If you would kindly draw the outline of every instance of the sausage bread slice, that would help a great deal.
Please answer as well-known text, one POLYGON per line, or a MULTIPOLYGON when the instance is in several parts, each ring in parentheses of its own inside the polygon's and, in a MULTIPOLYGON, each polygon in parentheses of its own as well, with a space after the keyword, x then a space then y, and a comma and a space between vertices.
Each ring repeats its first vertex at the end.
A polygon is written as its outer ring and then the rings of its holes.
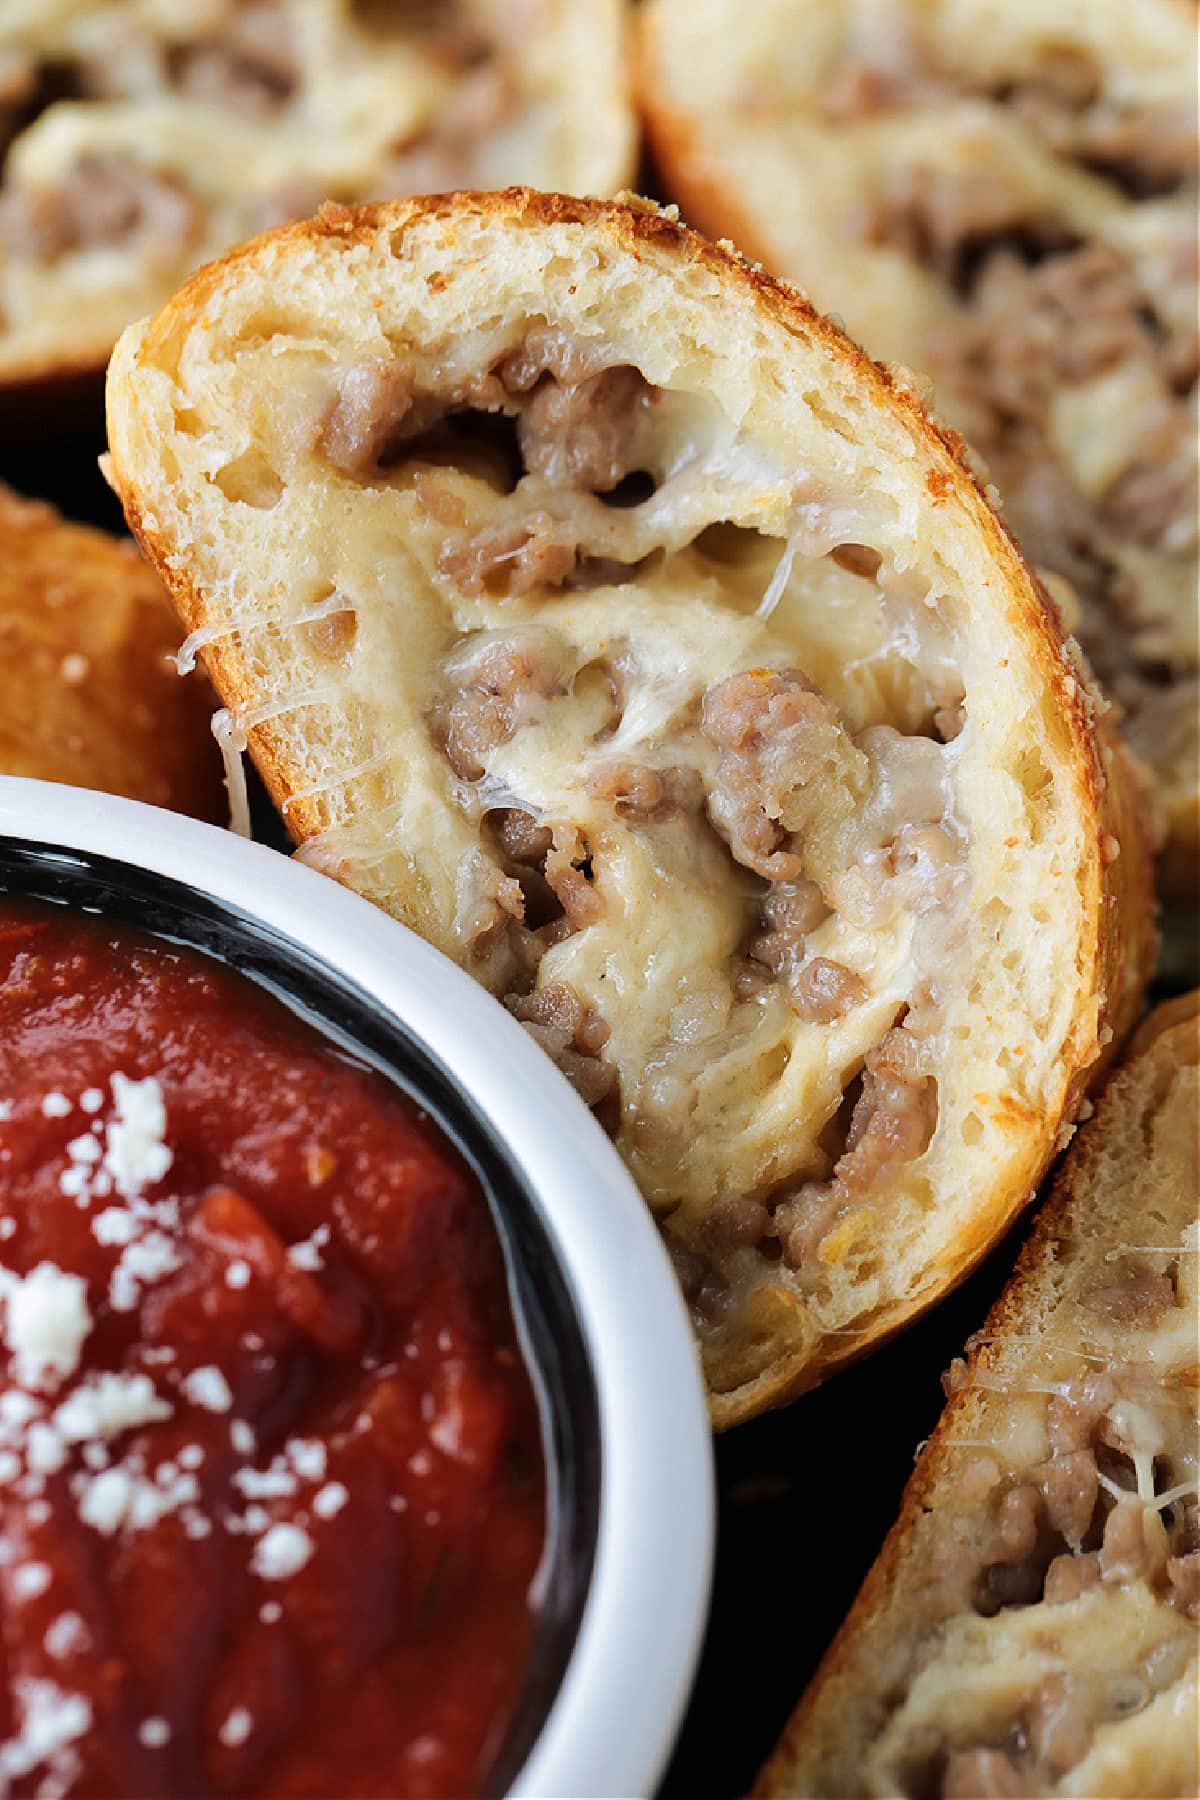
POLYGON ((927 1795, 936 1800, 986 1796, 1185 1796, 1197 1792, 1197 1621, 1200 1616, 1200 1422, 1197 1417, 1197 1123, 1200 1118, 1197 996, 1156 1012, 1071 1148, 1020 1262, 966 1362, 951 1370, 952 1397, 906 1491, 899 1520, 757 1787, 759 1797, 927 1795))
POLYGON ((216 0, 164 5, 161 0, 10 0, 0 11, 0 400, 15 416, 19 400, 49 382, 69 397, 69 375, 100 374, 123 326, 162 303, 197 265, 268 225, 312 213, 323 200, 364 201, 430 189, 524 181, 584 193, 612 193, 632 176, 636 139, 628 88, 623 0, 216 0))
POLYGON ((1102 1054, 1134 1016, 1152 939, 1145 840, 1126 762, 1045 597, 959 455, 911 397, 796 295, 646 204, 595 204, 517 190, 344 210, 268 235, 201 273, 154 319, 125 334, 110 369, 109 408, 113 469, 132 525, 160 571, 226 704, 228 736, 247 743, 306 858, 414 926, 505 1001, 601 1113, 664 1231, 692 1309, 720 1422, 788 1398, 913 1316, 971 1267, 1031 1196, 1102 1054))
POLYGON ((640 94, 652 142, 670 189, 704 231, 728 235, 840 317, 871 352, 932 374, 939 408, 986 460, 1014 530, 1034 563, 1069 583, 1081 604, 1080 637, 1099 678, 1129 713, 1131 741, 1150 768, 1170 833, 1159 877, 1164 891, 1195 899, 1200 875, 1200 687, 1197 682, 1196 435, 1196 10, 1189 0, 1139 0, 1138 6, 1059 0, 1051 22, 1037 0, 842 0, 764 0, 749 10, 734 0, 652 0, 640 10, 640 94))
POLYGON ((30 777, 111 792, 215 821, 222 813, 221 765, 208 729, 215 698, 201 677, 180 683, 172 660, 181 632, 159 580, 129 541, 65 520, 45 503, 31 502, 0 486, 0 774, 30 777))

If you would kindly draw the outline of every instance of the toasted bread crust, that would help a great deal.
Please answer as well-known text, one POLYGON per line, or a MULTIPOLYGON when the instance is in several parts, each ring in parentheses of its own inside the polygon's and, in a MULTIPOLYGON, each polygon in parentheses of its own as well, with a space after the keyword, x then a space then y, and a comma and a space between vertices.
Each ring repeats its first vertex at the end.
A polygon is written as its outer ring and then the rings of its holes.
MULTIPOLYGON (((1080 1358, 1071 1372, 1103 1365, 1105 1358, 1070 1348, 1079 1320, 1062 1312, 1084 1244, 1093 1239, 1092 1264, 1117 1264, 1128 1238, 1176 1243, 1181 1229, 1196 1255, 1196 1067, 1200 1054, 1196 1023, 1200 994, 1169 1002, 1150 1015, 1064 1162, 1005 1289, 992 1309, 903 1495, 899 1514, 848 1615, 752 1790, 761 1800, 890 1792, 883 1771, 866 1760, 927 1664, 951 1690, 957 1675, 949 1658, 966 1652, 943 1645, 942 1635, 956 1623, 934 1594, 940 1565, 955 1552, 954 1530, 965 1514, 957 1498, 973 1450, 1004 1435, 1004 1413, 1031 1391, 1022 1385, 1060 1350, 1080 1358), (1141 1192, 1117 1159, 1130 1143, 1153 1145, 1160 1125, 1166 1145, 1150 1151, 1175 1185, 1156 1194, 1153 1214, 1141 1211, 1141 1192)), ((1115 1745, 1094 1786, 1040 1786, 1021 1790, 1138 1797, 1190 1793, 1195 1779, 1195 1736, 1185 1697, 1182 1708, 1158 1723, 1158 1735, 1129 1754, 1115 1745)), ((1195 1289, 1194 1268, 1176 1276, 1180 1286, 1173 1348, 1155 1344, 1154 1326, 1108 1330, 1102 1346, 1109 1357, 1148 1357, 1166 1391, 1182 1396, 1187 1416, 1194 1415, 1200 1367, 1188 1312, 1195 1289)), ((1121 1647, 1094 1618, 1088 1665, 1121 1647)), ((938 1749, 934 1737, 911 1746, 925 1764, 938 1749)), ((1054 1607, 1046 1623, 1047 1642, 1054 1646, 1053 1619, 1067 1620, 1067 1608, 1054 1607)), ((921 1729, 937 1727, 936 1687, 921 1729)), ((970 1660, 1006 1655, 998 1641, 990 1651, 971 1649, 970 1660)), ((893 1772, 904 1745, 894 1742, 887 1753, 893 1772)), ((1070 1677, 1074 1651, 1066 1651, 1064 1667, 1070 1677)))
MULTIPOLYGON (((266 261, 302 256, 332 244, 348 251, 368 248, 384 232, 398 255, 409 227, 491 220, 528 231, 565 225, 595 233, 648 270, 701 270, 803 342, 818 346, 886 411, 896 408, 928 457, 928 494, 934 508, 950 495, 967 510, 999 571, 1014 631, 1026 641, 1077 748, 1078 800, 1092 848, 1084 884, 1090 936, 1078 950, 1084 974, 1064 1038, 1063 1067, 1070 1069, 1052 1118, 1013 1121, 1029 1145, 1021 1176, 965 1226, 935 1279, 938 1292, 963 1277, 1029 1199, 1092 1079, 1136 1018, 1154 941, 1145 817, 1135 776, 1073 646, 1064 641, 1056 613, 986 498, 957 435, 931 421, 902 374, 876 366, 796 290, 742 259, 731 247, 708 243, 648 202, 611 203, 545 195, 518 188, 495 194, 454 194, 361 209, 327 206, 317 218, 259 238, 198 273, 152 323, 126 335, 113 361, 109 387, 109 422, 115 472, 130 525, 161 572, 189 632, 212 622, 207 596, 193 582, 185 547, 165 520, 161 490, 147 463, 138 415, 141 371, 172 360, 194 324, 219 307, 222 294, 266 261)), ((861 1335, 832 1337, 798 1350, 780 1343, 760 1374, 714 1396, 714 1418, 723 1425, 788 1399, 901 1326, 928 1296, 896 1296, 865 1323, 861 1335)), ((268 719, 249 728, 250 751, 294 835, 301 843, 329 826, 324 802, 304 796, 287 725, 268 719)), ((201 654, 227 706, 249 708, 255 697, 243 658, 231 638, 207 644, 201 654)), ((420 916, 403 910, 408 921, 424 929, 420 916)))
POLYGON ((99 531, 66 522, 49 507, 0 489, 0 771, 107 791, 214 820, 221 812, 220 762, 207 727, 214 699, 202 678, 181 682, 169 658, 180 636, 158 579, 132 546, 99 531))

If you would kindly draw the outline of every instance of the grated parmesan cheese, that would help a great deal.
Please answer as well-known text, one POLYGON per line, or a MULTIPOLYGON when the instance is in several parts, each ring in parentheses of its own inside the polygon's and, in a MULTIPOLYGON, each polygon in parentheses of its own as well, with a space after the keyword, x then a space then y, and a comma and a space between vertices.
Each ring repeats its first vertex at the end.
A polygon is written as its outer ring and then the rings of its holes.
POLYGON ((233 1402, 232 1392, 222 1371, 213 1364, 195 1368, 187 1375, 182 1384, 183 1394, 194 1406, 216 1413, 229 1411, 233 1402))
POLYGON ((85 1620, 78 1611, 68 1611, 57 1616, 46 1630, 43 1641, 47 1654, 56 1660, 62 1660, 73 1654, 82 1654, 90 1648, 91 1636, 85 1620))
POLYGON ((20 1565, 14 1572, 11 1585, 13 1594, 18 1599, 27 1599, 34 1598, 44 1593, 49 1586, 52 1578, 50 1567, 42 1562, 30 1562, 20 1565))
POLYGON ((181 1258, 172 1241, 164 1232, 152 1230, 126 1247, 110 1278, 109 1299, 114 1311, 128 1312, 135 1309, 141 1296, 141 1289, 181 1266, 181 1258))
POLYGON ((245 1707, 236 1707, 229 1714, 219 1729, 218 1734, 220 1741, 228 1747, 236 1747, 246 1742, 250 1735, 253 1727, 253 1717, 245 1707))
POLYGON ((55 1791, 64 1792, 77 1771, 78 1759, 69 1748, 86 1733, 92 1722, 92 1707, 83 1695, 67 1693, 53 1681, 19 1676, 13 1683, 21 1723, 19 1731, 0 1744, 0 1775, 6 1783, 22 1779, 40 1764, 47 1763, 56 1779, 55 1791))
POLYGON ((334 1517, 347 1503, 349 1496, 348 1491, 344 1484, 335 1481, 328 1483, 319 1490, 313 1499, 312 1509, 317 1518, 328 1519, 334 1517))
POLYGON ((51 1424, 44 1421, 36 1421, 29 1426, 25 1441, 25 1455, 27 1468, 35 1475, 50 1475, 61 1469, 67 1460, 68 1452, 61 1433, 51 1424))
POLYGON ((293 1524, 277 1523, 269 1528, 256 1545, 251 1562, 252 1571, 265 1580, 280 1580, 289 1578, 305 1566, 313 1553, 312 1540, 303 1529, 293 1524))
POLYGON ((17 1379, 26 1388, 57 1384, 78 1367, 80 1350, 93 1325, 83 1280, 47 1261, 39 1264, 23 1279, 7 1274, 4 1339, 14 1358, 17 1379))
POLYGON ((134 1427, 170 1417, 173 1407, 158 1394, 148 1375, 103 1372, 87 1379, 58 1407, 54 1415, 55 1427, 67 1443, 108 1440, 134 1427))
POLYGON ((230 1438, 233 1449, 240 1455, 252 1455, 256 1447, 256 1437, 253 1429, 246 1420, 233 1419, 230 1426, 230 1438))
POLYGON ((285 1455, 299 1476, 316 1482, 324 1477, 327 1464, 326 1446, 321 1441, 292 1438, 285 1445, 285 1455))
POLYGON ((162 1179, 173 1163, 173 1154, 165 1142, 166 1112, 161 1086, 152 1076, 137 1082, 116 1071, 110 1080, 117 1117, 108 1127, 104 1164, 118 1192, 128 1199, 138 1198, 145 1188, 162 1179))

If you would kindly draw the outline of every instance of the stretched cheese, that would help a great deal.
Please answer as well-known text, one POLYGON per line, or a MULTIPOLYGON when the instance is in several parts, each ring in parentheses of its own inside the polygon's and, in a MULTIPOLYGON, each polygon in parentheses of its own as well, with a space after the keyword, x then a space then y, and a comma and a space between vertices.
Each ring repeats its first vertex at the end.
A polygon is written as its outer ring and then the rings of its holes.
POLYGON ((941 1800, 985 1796, 1183 1797, 1197 1792, 1197 1620, 1200 1615, 1200 1420, 1197 1415, 1198 1314, 1197 1125, 1200 1114, 1197 995, 1154 1013, 1070 1151, 1014 1275, 964 1364, 951 1371, 952 1398, 912 1477, 897 1524, 754 1792, 766 1798, 927 1794, 941 1800))

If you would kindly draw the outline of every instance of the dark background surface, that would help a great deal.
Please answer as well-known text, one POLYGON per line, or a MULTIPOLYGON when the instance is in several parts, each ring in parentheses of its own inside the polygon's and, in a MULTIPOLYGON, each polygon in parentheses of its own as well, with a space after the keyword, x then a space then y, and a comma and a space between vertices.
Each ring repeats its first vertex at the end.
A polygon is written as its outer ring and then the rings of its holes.
MULTIPOLYGON (((1024 1223, 952 1297, 891 1344, 789 1408, 738 1428, 717 1439, 718 1545, 711 1617, 696 1687, 658 1800, 731 1800, 747 1791, 842 1619, 894 1518, 919 1445, 933 1428, 942 1404, 941 1373, 981 1324, 1013 1264, 1024 1223)), ((0 478, 23 493, 51 500, 69 516, 119 530, 120 506, 99 475, 96 458, 105 441, 98 393, 87 433, 66 442, 31 418, 25 449, 0 455, 0 478)), ((273 825, 271 810, 260 792, 255 816, 273 825)), ((1195 921, 1185 928, 1194 957, 1195 921)))

